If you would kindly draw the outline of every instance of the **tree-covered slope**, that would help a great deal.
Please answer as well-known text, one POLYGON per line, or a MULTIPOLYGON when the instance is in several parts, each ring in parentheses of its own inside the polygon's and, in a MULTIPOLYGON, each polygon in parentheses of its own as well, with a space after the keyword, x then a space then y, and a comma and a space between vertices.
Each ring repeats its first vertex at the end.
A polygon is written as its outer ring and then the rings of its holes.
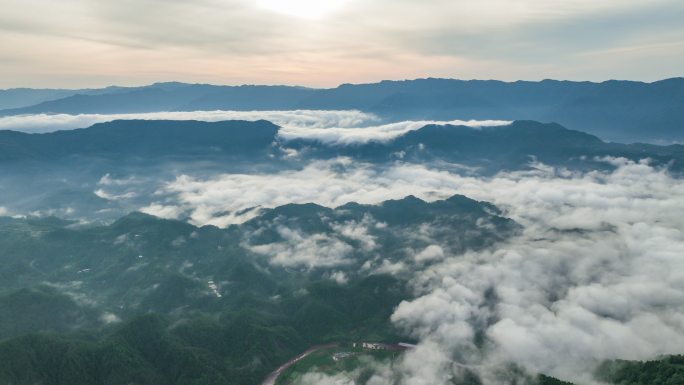
POLYGON ((516 233, 518 225, 502 216, 495 206, 456 195, 448 200, 427 202, 411 197, 375 205, 348 204, 334 209, 315 205, 287 205, 263 211, 251 221, 224 229, 211 226, 197 227, 180 221, 164 220, 135 212, 107 226, 84 226, 54 218, 0 218, 0 360, 0 384, 256 384, 271 370, 312 345, 329 342, 362 340, 395 341, 402 337, 389 320, 397 304, 412 296, 407 280, 412 266, 432 262, 412 260, 412 248, 422 248, 429 244, 423 233, 420 240, 409 235, 414 225, 436 230, 429 236, 443 243, 447 253, 483 248, 516 233), (308 253, 321 260, 332 250, 343 250, 329 265, 299 258, 308 253), (393 264, 405 269, 386 269, 393 264))

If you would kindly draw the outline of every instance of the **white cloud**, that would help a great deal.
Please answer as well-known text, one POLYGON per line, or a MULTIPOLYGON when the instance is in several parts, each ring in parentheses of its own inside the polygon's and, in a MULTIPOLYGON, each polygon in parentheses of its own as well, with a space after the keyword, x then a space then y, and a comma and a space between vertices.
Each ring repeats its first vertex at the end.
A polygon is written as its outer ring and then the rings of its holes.
MULTIPOLYGON (((229 120, 267 120, 282 127, 278 135, 285 140, 300 139, 316 140, 330 144, 343 145, 373 141, 388 141, 413 130, 417 130, 429 124, 444 124, 463 125, 475 128, 482 127, 508 125, 510 121, 487 120, 479 121, 474 120, 464 121, 460 120, 446 121, 405 121, 379 125, 380 119, 375 115, 354 110, 327 111, 323 110, 261 111, 218 111, 166 112, 121 114, 82 114, 78 115, 58 114, 38 114, 0 117, 0 128, 31 133, 41 133, 88 127, 96 123, 127 119, 152 120, 195 120, 211 122, 229 120)), ((111 182, 105 175, 101 183, 111 182)), ((289 152, 288 156, 296 156, 296 153, 289 152)))
POLYGON ((422 262, 439 260, 444 259, 444 252, 443 248, 438 245, 430 245, 420 252, 415 255, 414 258, 417 262, 422 262))
POLYGON ((132 176, 130 177, 118 179, 113 177, 108 173, 101 177, 97 184, 103 186, 128 186, 132 184, 142 183, 142 180, 132 176))
POLYGON ((326 267, 330 267, 348 264, 352 262, 348 258, 353 249, 350 245, 336 238, 321 233, 309 235, 294 229, 288 228, 280 225, 277 229, 278 234, 283 238, 282 242, 251 246, 246 246, 254 252, 268 256, 271 264, 287 267, 298 267, 302 266, 307 268, 326 267))
POLYGON ((93 191, 95 195, 103 199, 116 201, 117 200, 131 199, 137 196, 137 193, 133 192, 132 191, 120 194, 116 194, 110 193, 106 191, 103 189, 97 189, 93 191))
POLYGON ((167 214, 179 214, 189 210, 191 221, 196 224, 208 224, 223 226, 244 221, 245 217, 236 217, 234 213, 257 206, 274 207, 290 203, 315 203, 330 207, 336 207, 352 201, 367 204, 378 203, 388 199, 400 199, 408 195, 430 200, 451 197, 464 179, 449 172, 429 169, 424 166, 400 164, 384 169, 354 162, 345 157, 333 160, 312 162, 302 170, 281 172, 274 174, 226 174, 205 180, 183 175, 166 185, 156 194, 172 197, 167 204, 155 203, 141 210, 155 215, 162 207, 167 214))
POLYGON ((140 209, 140 211, 147 214, 156 216, 161 218, 170 219, 178 219, 181 214, 183 213, 183 209, 177 206, 169 205, 164 205, 155 203, 140 209))
POLYGON ((64 114, 36 114, 9 116, 0 117, 0 129, 4 129, 32 133, 41 133, 89 127, 93 124, 119 120, 195 120, 212 122, 230 120, 267 120, 281 126, 294 127, 301 129, 311 128, 344 127, 356 127, 371 124, 380 120, 374 115, 353 110, 329 111, 298 110, 286 111, 227 111, 217 110, 215 111, 165 112, 141 113, 111 114, 80 114, 76 115, 64 114))
MULTIPOLYGON (((553 170, 502 174, 490 179, 471 179, 459 189, 462 193, 506 207, 510 216, 526 226, 523 234, 496 248, 447 259, 415 275, 414 285, 422 294, 415 300, 402 303, 393 316, 394 321, 428 344, 437 344, 438 348, 487 376, 492 376, 487 365, 510 360, 521 364, 533 372, 543 372, 583 383, 591 382, 591 368, 598 360, 610 358, 641 359, 653 358, 660 354, 679 353, 684 345, 684 286, 682 282, 684 266, 684 182, 648 165, 617 159, 618 169, 612 173, 594 172, 563 177, 553 170), (474 352, 473 335, 481 329, 490 340, 492 354, 484 360, 474 352), (496 300, 488 305, 487 293, 496 292, 496 300)), ((405 383, 416 383, 425 373, 416 369, 407 369, 405 383)), ((452 370, 443 368, 442 376, 455 375, 452 370)))
POLYGON ((101 316, 100 319, 103 323, 108 324, 116 323, 121 322, 121 319, 116 314, 108 312, 104 312, 101 316))
POLYGON ((402 274, 406 272, 408 267, 405 263, 401 261, 397 262, 393 262, 387 259, 382 259, 380 263, 374 268, 373 273, 376 274, 381 274, 398 275, 402 274))
POLYGON ((337 233, 343 237, 359 242, 360 249, 366 252, 369 252, 373 250, 377 247, 375 237, 368 233, 370 227, 377 225, 373 218, 368 215, 365 215, 361 222, 349 221, 342 224, 331 224, 332 227, 337 233))
POLYGON ((348 277, 345 272, 340 271, 336 271, 330 274, 330 279, 338 283, 339 284, 346 284, 348 281, 348 277))
MULTIPOLYGON (((472 120, 468 121, 456 120, 451 121, 405 121, 376 126, 352 127, 347 127, 343 128, 337 127, 308 127, 286 126, 280 132, 280 136, 287 140, 298 139, 303 138, 313 140, 317 140, 324 143, 338 145, 346 145, 373 141, 386 142, 398 137, 410 131, 417 130, 429 124, 437 124, 442 125, 446 124, 457 125, 462 125, 475 128, 482 127, 510 125, 510 121, 489 120, 479 121, 472 120)), ((397 154, 400 159, 402 154, 397 154)))
MULTIPOLYGON (((420 340, 420 355, 413 353, 387 373, 403 377, 401 384, 429 383, 457 377, 464 366, 482 374, 486 384, 499 383, 497 364, 513 360, 533 372, 540 372, 589 384, 591 369, 601 358, 646 359, 669 353, 680 353, 684 342, 684 207, 684 181, 646 163, 618 159, 606 159, 618 168, 613 171, 572 172, 543 166, 531 171, 501 173, 489 178, 464 176, 423 166, 398 163, 384 169, 342 160, 312 163, 303 170, 267 175, 226 175, 206 181, 183 176, 166 187, 164 192, 175 194, 182 208, 191 212, 195 221, 213 220, 212 213, 256 206, 275 206, 286 203, 311 201, 331 207, 350 201, 373 203, 412 194, 430 201, 459 193, 475 199, 493 202, 524 227, 523 233, 491 249, 454 256, 440 254, 449 247, 426 237, 432 246, 416 252, 415 259, 429 258, 435 263, 413 272, 412 285, 416 291, 417 299, 400 304, 391 320, 420 340), (483 356, 473 339, 480 332, 487 337, 487 354, 483 356), (432 357, 428 363, 421 357, 432 357)), ((353 250, 337 238, 342 232, 364 240, 366 231, 351 225, 331 236, 322 235, 306 236, 293 230, 284 231, 286 242, 260 246, 256 251, 269 255, 277 263, 293 266, 338 266, 353 250)), ((377 259, 374 267, 370 263, 363 269, 393 274, 409 271, 406 264, 377 259)), ((384 383, 379 373, 375 383, 384 383)))

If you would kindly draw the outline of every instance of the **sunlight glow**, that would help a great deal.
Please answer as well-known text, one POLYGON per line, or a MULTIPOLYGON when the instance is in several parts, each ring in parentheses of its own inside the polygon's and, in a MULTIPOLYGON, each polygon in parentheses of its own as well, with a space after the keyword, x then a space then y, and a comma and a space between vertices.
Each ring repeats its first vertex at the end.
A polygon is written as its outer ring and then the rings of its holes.
POLYGON ((291 16, 308 19, 319 19, 326 16, 339 8, 349 1, 347 0, 260 0, 259 4, 262 8, 291 16))

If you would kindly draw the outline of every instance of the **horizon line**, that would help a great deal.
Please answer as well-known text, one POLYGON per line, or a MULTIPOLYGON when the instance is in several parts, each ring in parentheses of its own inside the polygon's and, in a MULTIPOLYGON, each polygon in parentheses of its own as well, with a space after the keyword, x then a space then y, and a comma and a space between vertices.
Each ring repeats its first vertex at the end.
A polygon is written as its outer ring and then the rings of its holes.
POLYGON ((585 80, 575 80, 546 78, 539 80, 529 80, 521 79, 512 81, 496 79, 464 79, 444 77, 426 77, 399 79, 384 79, 371 82, 362 82, 354 83, 346 82, 330 87, 316 87, 293 84, 274 83, 270 84, 247 83, 237 84, 232 84, 210 83, 172 80, 121 86, 122 85, 111 84, 103 86, 95 86, 70 88, 66 87, 18 87, 0 88, 0 91, 25 90, 67 90, 71 91, 84 90, 98 90, 112 88, 135 89, 163 85, 209 86, 220 87, 281 87, 298 88, 316 90, 330 90, 348 86, 356 86, 373 85, 385 83, 396 83, 433 80, 467 82, 495 82, 508 84, 523 83, 559 82, 572 83, 580 83, 601 84, 615 82, 625 82, 630 83, 653 84, 667 81, 678 80, 684 80, 684 75, 680 76, 675 76, 651 81, 624 79, 608 79, 599 81, 585 80))

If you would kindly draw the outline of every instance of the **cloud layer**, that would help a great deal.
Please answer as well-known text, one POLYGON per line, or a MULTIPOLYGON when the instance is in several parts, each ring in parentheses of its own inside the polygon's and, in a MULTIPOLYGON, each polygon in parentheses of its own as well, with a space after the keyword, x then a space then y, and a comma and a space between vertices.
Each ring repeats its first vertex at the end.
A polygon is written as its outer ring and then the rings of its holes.
MULTIPOLYGON (((371 384, 419 384, 447 383, 467 369, 481 374, 486 384, 500 384, 501 363, 515 362, 532 372, 542 372, 569 380, 591 383, 590 371, 599 360, 609 358, 645 359, 666 353, 680 353, 684 342, 684 203, 684 182, 645 161, 635 163, 622 159, 602 159, 616 168, 612 171, 574 172, 536 164, 532 171, 500 173, 492 177, 464 176, 444 168, 398 162, 385 168, 341 159, 312 162, 301 169, 259 174, 226 174, 207 177, 180 175, 152 194, 154 201, 141 210, 170 219, 189 217, 192 223, 222 226, 245 221, 259 212, 254 208, 313 202, 332 208, 351 201, 370 204, 412 195, 430 201, 459 194, 496 204, 526 229, 521 235, 491 249, 454 256, 445 245, 432 241, 408 253, 416 270, 411 282, 416 298, 399 305, 391 320, 420 341, 419 348, 393 367, 378 367, 371 384)), ((392 138, 429 122, 379 123, 374 116, 352 111, 224 112, 154 114, 153 118, 218 120, 267 118, 283 126, 282 139, 311 138, 336 145, 392 138)), ((308 236, 286 228, 279 229, 284 242, 255 246, 252 251, 269 256, 279 265, 330 268, 330 278, 344 283, 347 279, 342 270, 353 250, 338 238, 339 233, 372 247, 372 239, 364 239, 364 229, 346 225, 334 236, 308 236)), ((136 195, 136 181, 104 176, 97 187, 98 195, 107 199, 128 199, 126 194, 136 195)), ((112 116, 61 117, 70 124, 108 119, 112 116)), ((378 267, 375 271, 406 273, 406 264, 396 263, 378 267)), ((480 126, 506 122, 452 122, 480 126)), ((325 383, 326 376, 312 375, 318 383, 325 383)))
POLYGON ((11 130, 30 133, 42 133, 88 127, 94 124, 119 120, 137 119, 144 120, 195 120, 211 122, 229 120, 268 120, 280 126, 293 127, 300 129, 310 128, 353 127, 368 126, 380 120, 374 115, 352 110, 336 111, 319 111, 304 110, 282 111, 217 111, 165 112, 117 114, 40 114, 9 116, 0 117, 0 130, 11 130))
POLYGON ((277 230, 279 235, 284 240, 282 242, 253 246, 248 247, 251 251, 269 256, 271 264, 287 267, 293 267, 304 266, 308 268, 325 267, 332 267, 351 263, 348 257, 354 249, 348 244, 336 238, 321 233, 311 235, 303 234, 301 231, 283 226, 279 226, 277 230))
MULTIPOLYGON (((497 248, 446 260, 417 275, 413 284, 422 295, 414 301, 402 303, 392 320, 428 344, 438 345, 433 351, 444 359, 454 358, 487 375, 486 365, 504 361, 518 362, 529 369, 587 383, 592 381, 588 373, 597 360, 612 358, 645 359, 668 353, 680 353, 684 342, 684 287, 681 283, 684 260, 683 182, 644 163, 633 163, 618 159, 616 172, 563 175, 556 170, 503 174, 488 180, 472 180, 460 186, 460 191, 478 199, 485 199, 506 208, 510 216, 526 226, 524 234, 497 248), (493 353, 483 360, 473 342, 477 332, 487 335, 493 353)), ((456 374, 451 366, 437 368, 442 379, 456 374)), ((422 376, 409 370, 408 377, 422 376)), ((410 358, 420 360, 419 354, 410 358)))
POLYGON ((404 134, 410 131, 417 130, 429 124, 436 124, 443 125, 447 124, 468 126, 473 128, 493 126, 501 126, 510 124, 510 121, 490 120, 481 121, 471 120, 467 121, 457 120, 451 121, 406 121, 374 126, 352 127, 304 127, 292 125, 285 125, 279 135, 286 140, 298 139, 301 138, 315 140, 325 143, 336 145, 345 145, 375 141, 386 142, 404 134))
POLYGON ((210 122, 228 120, 268 120, 280 126, 279 136, 284 140, 301 139, 309 139, 331 144, 342 145, 372 141, 388 141, 410 131, 419 129, 429 124, 448 124, 469 126, 475 128, 479 127, 507 125, 510 121, 489 120, 481 121, 472 120, 466 121, 459 120, 447 121, 405 121, 386 124, 381 124, 381 119, 372 114, 354 110, 337 110, 333 111, 319 110, 267 111, 220 111, 169 112, 120 114, 81 114, 77 115, 61 114, 38 114, 0 117, 0 130, 5 129, 30 133, 42 133, 88 127, 94 124, 124 119, 157 120, 197 120, 210 122))
POLYGON ((226 174, 207 179, 200 179, 187 175, 182 175, 159 190, 156 195, 168 197, 142 209, 147 213, 167 217, 178 217, 188 212, 192 222, 198 224, 210 224, 221 226, 241 222, 255 215, 254 211, 244 211, 257 206, 270 208, 291 203, 315 203, 329 207, 336 207, 352 201, 363 203, 378 203, 388 199, 399 199, 411 194, 429 200, 448 198, 457 191, 461 178, 449 172, 429 169, 424 166, 399 164, 389 168, 376 168, 368 164, 359 164, 347 158, 339 158, 328 161, 314 161, 301 170, 280 172, 275 174, 226 174))
MULTIPOLYGON (((503 173, 489 178, 464 176, 419 165, 400 164, 381 169, 341 159, 314 163, 301 170, 269 175, 226 175, 206 181, 183 176, 166 186, 163 193, 173 198, 176 210, 189 213, 196 223, 228 224, 230 220, 216 214, 257 206, 269 207, 292 202, 315 202, 332 207, 351 201, 373 203, 412 194, 431 201, 458 193, 480 200, 491 201, 505 210, 507 215, 525 226, 524 233, 494 248, 455 256, 444 253, 443 245, 435 244, 414 251, 418 268, 411 282, 417 297, 400 305, 391 320, 420 341, 419 348, 394 367, 379 369, 371 384, 389 384, 398 377, 401 384, 424 384, 445 383, 462 375, 465 369, 479 373, 487 384, 502 383, 502 363, 517 362, 532 373, 541 372, 565 379, 591 384, 591 370, 600 360, 612 358, 645 359, 668 353, 680 353, 684 342, 684 206, 684 182, 645 162, 632 162, 622 159, 603 159, 616 167, 613 171, 572 172, 539 165, 532 171, 503 173)), ((347 253, 325 238, 306 245, 308 255, 332 255, 334 260, 321 260, 321 266, 340 266, 347 253), (310 251, 318 244, 331 252, 310 251)), ((277 250, 261 250, 296 263, 296 241, 277 250)))

